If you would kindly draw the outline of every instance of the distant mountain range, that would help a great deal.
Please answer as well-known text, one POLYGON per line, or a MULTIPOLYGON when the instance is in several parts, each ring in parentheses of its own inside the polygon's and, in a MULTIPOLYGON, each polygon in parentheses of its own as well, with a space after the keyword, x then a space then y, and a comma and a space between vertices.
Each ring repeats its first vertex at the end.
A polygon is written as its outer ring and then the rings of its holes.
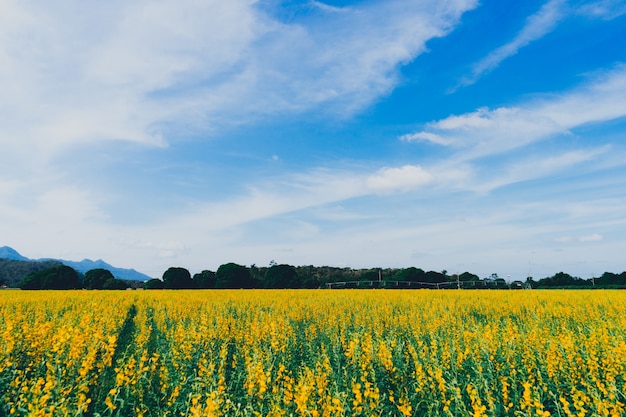
POLYGON ((85 259, 81 261, 73 261, 49 258, 35 259, 31 259, 23 256, 14 249, 8 246, 0 247, 0 259, 6 259, 20 261, 40 262, 49 261, 57 261, 73 268, 77 271, 84 274, 86 272, 92 269, 102 268, 110 271, 116 278, 125 280, 144 281, 151 279, 150 277, 133 269, 118 268, 111 265, 100 259, 95 261, 89 259, 85 259))

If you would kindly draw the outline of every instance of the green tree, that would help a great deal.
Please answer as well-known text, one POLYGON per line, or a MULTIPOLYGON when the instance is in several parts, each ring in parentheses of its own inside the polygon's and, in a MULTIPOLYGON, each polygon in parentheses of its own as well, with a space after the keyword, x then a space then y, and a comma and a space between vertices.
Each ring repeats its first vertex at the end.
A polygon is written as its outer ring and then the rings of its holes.
POLYGON ((357 280, 360 281, 378 281, 382 273, 380 268, 375 268, 373 269, 363 270, 359 271, 361 272, 357 280))
POLYGON ((63 264, 57 261, 47 260, 49 261, 23 261, 7 259, 0 259, 0 276, 4 282, 8 287, 17 288, 20 282, 30 274, 36 272, 63 265, 63 264))
POLYGON ((164 289, 164 282, 159 279, 154 278, 154 279, 149 280, 144 283, 143 288, 147 290, 152 289, 164 289))
POLYGON ((104 284, 109 280, 115 279, 111 272, 108 270, 100 268, 96 268, 98 269, 93 269, 86 272, 84 278, 84 287, 87 289, 103 289, 104 284))
POLYGON ((125 281, 120 279, 110 278, 103 284, 102 289, 107 290, 124 290, 130 287, 129 286, 125 281))
POLYGON ((591 285, 591 283, 578 277, 574 277, 566 273, 562 272, 558 272, 553 276, 544 278, 538 281, 537 288, 561 287, 569 286, 582 286, 591 285))
POLYGON ((459 280, 462 281, 479 281, 480 279, 478 275, 473 274, 469 272, 465 272, 461 274, 460 273, 459 280))
POLYGON ((163 273, 163 277, 164 289, 188 289, 194 287, 194 283, 190 273, 187 269, 179 267, 171 267, 163 273))
POLYGON ((444 272, 429 271, 425 273, 425 282, 434 283, 442 283, 448 281, 448 279, 447 275, 442 272, 444 272))
POLYGON ((216 272, 216 288, 229 288, 233 289, 240 288, 252 288, 252 279, 249 270, 244 266, 233 263, 226 263, 228 264, 221 265, 216 272))
POLYGON ((47 289, 57 290, 76 289, 81 288, 80 278, 78 272, 69 266, 62 265, 60 266, 51 268, 30 274, 20 282, 19 287, 26 290, 47 289))
POLYGON ((396 273, 393 280, 401 281, 420 282, 425 282, 426 280, 425 273, 422 269, 413 267, 409 267, 401 270, 396 273))
POLYGON ((265 284, 266 288, 300 288, 301 284, 295 267, 290 265, 282 264, 274 264, 266 270, 265 277, 265 284))
POLYGON ((215 272, 207 270, 203 270, 202 272, 194 274, 193 279, 196 288, 205 289, 215 288, 216 280, 216 276, 215 272))

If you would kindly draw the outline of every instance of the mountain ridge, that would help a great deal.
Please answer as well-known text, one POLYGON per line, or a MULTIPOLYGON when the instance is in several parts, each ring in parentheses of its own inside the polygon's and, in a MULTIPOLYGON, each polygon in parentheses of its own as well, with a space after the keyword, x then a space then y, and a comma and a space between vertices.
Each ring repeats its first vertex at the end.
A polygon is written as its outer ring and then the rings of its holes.
POLYGON ((50 261, 57 261, 73 268, 77 271, 83 274, 92 269, 102 268, 110 271, 113 275, 115 277, 119 279, 137 281, 146 281, 152 278, 134 269, 119 268, 109 264, 100 258, 95 261, 88 259, 84 259, 81 261, 75 261, 52 258, 31 259, 24 256, 14 249, 8 246, 2 246, 0 249, 0 259, 7 259, 21 261, 41 262, 50 261))

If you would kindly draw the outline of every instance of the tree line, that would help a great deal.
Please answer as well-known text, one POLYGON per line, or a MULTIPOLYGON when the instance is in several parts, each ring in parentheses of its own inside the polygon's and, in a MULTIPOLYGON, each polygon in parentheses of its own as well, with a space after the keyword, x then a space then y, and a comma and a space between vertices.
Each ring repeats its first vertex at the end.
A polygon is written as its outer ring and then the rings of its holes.
POLYGON ((37 261, 30 261, 16 260, 4 258, 0 258, 0 285, 5 285, 9 287, 17 287, 20 281, 30 274, 36 272, 63 265, 61 262, 55 260, 37 261))
POLYGON ((59 265, 47 269, 34 272, 27 276, 19 282, 18 287, 25 290, 57 290, 80 289, 97 289, 112 290, 127 289, 132 285, 129 282, 115 278, 109 270, 99 268, 90 270, 83 275, 79 273, 74 269, 65 265, 59 265))
POLYGON ((563 272, 559 272, 553 276, 544 278, 536 281, 531 277, 527 278, 527 283, 533 288, 541 289, 556 288, 595 288, 618 289, 626 289, 626 271, 619 274, 609 272, 605 272, 601 276, 584 279, 579 277, 575 277, 563 272))
POLYGON ((329 283, 345 282, 356 283, 356 287, 365 287, 375 282, 443 284, 457 283, 447 288, 573 288, 626 288, 626 271, 619 274, 607 272, 596 278, 584 279, 560 272, 553 276, 535 280, 529 276, 525 282, 514 281, 513 286, 495 274, 483 279, 469 272, 448 275, 447 271, 425 271, 417 267, 356 269, 325 266, 295 266, 271 262, 268 267, 248 266, 231 263, 221 265, 216 271, 204 270, 193 275, 186 269, 181 267, 170 267, 165 271, 160 279, 152 279, 144 283, 117 279, 107 269, 93 269, 82 275, 69 266, 57 265, 31 273, 19 282, 18 287, 24 289, 93 289, 108 290, 134 288, 155 289, 246 289, 262 288, 271 289, 323 288, 329 283))

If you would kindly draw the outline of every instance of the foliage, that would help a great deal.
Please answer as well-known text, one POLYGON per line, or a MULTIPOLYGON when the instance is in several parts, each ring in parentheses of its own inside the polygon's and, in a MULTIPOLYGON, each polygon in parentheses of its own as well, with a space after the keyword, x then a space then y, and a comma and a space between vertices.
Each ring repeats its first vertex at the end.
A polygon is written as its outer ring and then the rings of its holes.
POLYGON ((129 288, 129 284, 125 281, 120 279, 112 278, 110 278, 103 284, 102 289, 105 290, 124 290, 129 288))
POLYGON ((426 278, 425 277, 425 272, 421 269, 413 267, 403 269, 399 270, 396 274, 393 275, 393 279, 397 281, 422 282, 425 282, 426 278))
POLYGON ((2 284, 13 288, 17 287, 20 282, 30 274, 36 272, 63 265, 57 261, 30 261, 6 259, 2 258, 0 261, 0 280, 2 284))
POLYGON ((30 274, 19 283, 19 288, 26 290, 48 290, 52 289, 57 290, 64 290, 81 288, 81 285, 78 272, 68 266, 63 265, 36 272, 30 274))
POLYGON ((113 280, 115 279, 111 272, 108 270, 100 268, 96 268, 86 272, 83 280, 83 284, 86 289, 103 289, 103 287, 108 280, 113 280))
POLYGON ((150 289, 164 289, 164 284, 162 280, 158 279, 153 279, 149 280, 144 284, 143 288, 147 290, 150 289))
POLYGON ((626 293, 603 291, 371 291, 210 291, 160 292, 0 292, 0 304, 0 415, 33 416, 256 416, 610 416, 626 415, 626 400, 626 293))
POLYGON ((427 273, 426 271, 424 278, 425 278, 425 282, 432 283, 442 283, 450 280, 444 272, 428 271, 427 273))
POLYGON ((189 271, 187 269, 179 267, 171 267, 164 272, 162 281, 165 289, 187 289, 194 288, 194 283, 191 276, 189 271))
POLYGON ((531 276, 527 278, 527 282, 534 288, 613 288, 626 288, 626 272, 618 274, 607 272, 603 273, 600 277, 596 278, 583 279, 578 277, 574 277, 564 272, 559 272, 553 276, 544 278, 537 281, 533 280, 531 276))
POLYGON ((469 272, 464 272, 459 275, 459 280, 462 281, 466 282, 471 281, 477 281, 481 279, 476 275, 469 272))
POLYGON ((193 278, 195 288, 204 289, 208 289, 215 288, 216 280, 215 272, 207 270, 203 270, 202 272, 194 274, 193 278))
POLYGON ((232 289, 243 288, 253 288, 253 283, 252 278, 248 269, 244 266, 233 263, 226 263, 228 264, 221 265, 216 272, 216 288, 232 289))
POLYGON ((266 270, 265 277, 265 284, 266 288, 282 289, 291 288, 300 288, 301 284, 295 267, 284 264, 275 264, 266 270))

